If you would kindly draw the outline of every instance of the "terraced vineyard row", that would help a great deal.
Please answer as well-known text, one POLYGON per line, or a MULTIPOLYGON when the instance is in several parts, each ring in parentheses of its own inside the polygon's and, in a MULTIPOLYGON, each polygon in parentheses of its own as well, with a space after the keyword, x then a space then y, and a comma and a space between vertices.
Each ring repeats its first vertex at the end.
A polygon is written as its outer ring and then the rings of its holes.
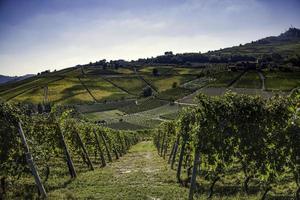
POLYGON ((25 107, 18 107, 8 103, 0 102, 0 122, 1 126, 0 131, 0 174, 1 182, 0 197, 9 199, 22 197, 29 199, 36 198, 37 194, 35 184, 39 187, 39 195, 46 196, 47 192, 66 185, 80 173, 102 167, 119 158, 126 153, 130 146, 137 143, 142 137, 142 133, 118 131, 102 127, 95 124, 89 123, 74 117, 77 114, 70 110, 62 112, 58 107, 50 114, 45 114, 41 115, 33 113, 25 107), (19 140, 21 135, 24 140, 19 140), (34 175, 35 183, 33 178, 31 172, 34 175))
POLYGON ((235 195, 239 193, 245 193, 245 199, 252 199, 261 190, 261 199, 281 197, 280 199, 300 199, 300 143, 300 103, 299 93, 295 92, 291 97, 275 97, 268 99, 243 95, 228 94, 218 97, 210 97, 199 94, 197 107, 186 109, 176 120, 163 123, 157 130, 153 138, 159 154, 168 161, 172 169, 176 167, 177 173, 177 180, 181 185, 190 187, 189 199, 193 200, 194 192, 198 195, 208 192, 210 198, 217 193, 221 199, 223 195, 235 195))

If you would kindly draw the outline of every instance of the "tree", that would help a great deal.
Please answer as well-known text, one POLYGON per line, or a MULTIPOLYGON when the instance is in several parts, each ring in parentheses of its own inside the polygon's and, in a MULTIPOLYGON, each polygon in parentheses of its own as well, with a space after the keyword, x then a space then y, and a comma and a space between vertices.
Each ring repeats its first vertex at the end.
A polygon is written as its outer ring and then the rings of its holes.
POLYGON ((42 104, 40 102, 37 106, 39 115, 40 114, 43 113, 44 109, 42 104))
POLYGON ((176 88, 177 86, 177 82, 173 82, 172 87, 172 88, 176 88))
POLYGON ((158 76, 159 75, 158 72, 157 68, 153 68, 152 72, 153 76, 158 76))
POLYGON ((144 88, 142 94, 144 97, 148 97, 152 95, 152 90, 150 86, 148 86, 144 88))

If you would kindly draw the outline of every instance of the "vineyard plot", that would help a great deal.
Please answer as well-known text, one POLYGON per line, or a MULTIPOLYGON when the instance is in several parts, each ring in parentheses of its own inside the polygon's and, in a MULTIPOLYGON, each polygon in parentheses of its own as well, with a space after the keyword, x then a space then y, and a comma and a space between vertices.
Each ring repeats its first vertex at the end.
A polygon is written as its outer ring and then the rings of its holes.
POLYGON ((186 109, 176 120, 162 124, 154 135, 154 142, 160 155, 166 159, 165 152, 170 152, 168 162, 171 168, 176 168, 177 174, 177 182, 190 188, 189 200, 193 198, 195 192, 202 195, 207 192, 210 199, 219 192, 220 188, 228 186, 236 188, 232 192, 242 191, 246 196, 260 193, 262 199, 279 196, 286 198, 292 198, 291 194, 297 199, 299 199, 300 149, 300 127, 298 97, 275 97, 268 99, 243 95, 227 94, 220 97, 209 97, 199 94, 197 107, 186 109))
MULTIPOLYGON (((0 130, 1 146, 1 157, 0 173, 1 183, 1 197, 10 199, 23 197, 30 199, 35 198, 38 194, 35 190, 35 185, 32 177, 30 171, 32 171, 39 186, 42 182, 47 192, 48 192, 63 185, 68 184, 78 177, 82 173, 106 166, 106 163, 110 163, 126 154, 129 148, 140 140, 141 136, 133 132, 116 131, 72 117, 75 114, 71 110, 60 113, 59 111, 48 114, 42 114, 30 113, 28 108, 1 102, 0 113, 0 118, 1 126, 0 130), (18 132, 18 122, 22 120, 22 128, 27 137, 22 142, 27 141, 30 148, 30 155, 28 149, 24 152, 23 144, 21 144, 18 132), (25 153, 27 156, 27 162, 26 164, 25 153), (112 158, 114 154, 116 159, 112 158), (31 163, 33 159, 35 164, 31 163), (39 179, 37 174, 41 175, 39 179)), ((42 189, 41 195, 46 196, 42 189)))

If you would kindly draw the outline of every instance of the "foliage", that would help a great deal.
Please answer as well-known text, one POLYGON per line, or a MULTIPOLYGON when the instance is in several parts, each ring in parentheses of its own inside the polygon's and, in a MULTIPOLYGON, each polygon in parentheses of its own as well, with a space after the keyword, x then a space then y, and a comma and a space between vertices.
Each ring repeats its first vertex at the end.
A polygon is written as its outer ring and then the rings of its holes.
POLYGON ((142 96, 144 97, 148 97, 152 95, 153 92, 151 87, 150 86, 146 86, 143 90, 142 92, 142 96))
MULTIPOLYGON (((199 175, 211 181, 210 195, 212 195, 214 184, 222 177, 224 177, 233 166, 239 165, 244 175, 243 188, 248 193, 248 183, 251 179, 255 179, 259 180, 260 185, 265 191, 265 195, 270 190, 285 173, 292 172, 294 179, 299 187, 300 162, 299 157, 299 97, 296 93, 291 97, 285 98, 278 96, 268 99, 264 99, 257 96, 237 95, 233 93, 228 93, 223 96, 217 97, 209 97, 202 94, 198 95, 198 106, 193 109, 185 110, 175 121, 177 127, 175 132, 171 132, 161 125, 154 137, 154 142, 158 149, 165 148, 170 148, 176 139, 180 135, 180 148, 184 153, 185 167, 188 173, 188 182, 190 179, 190 170, 193 166, 191 158, 196 159, 198 150, 200 153, 200 163, 201 163, 199 175), (171 135, 163 140, 164 133, 171 135)), ((179 154, 179 167, 181 158, 179 154)))
MULTIPOLYGON (((138 142, 139 137, 136 133, 132 132, 117 131, 84 121, 79 118, 73 118, 77 116, 76 112, 69 110, 62 111, 60 107, 55 107, 51 114, 39 114, 30 112, 26 107, 18 105, 13 105, 9 103, 1 102, 0 111, 0 122, 1 126, 0 131, 0 157, 1 161, 0 170, 0 178, 10 181, 18 180, 21 176, 26 177, 30 175, 26 162, 23 145, 20 141, 18 130, 18 124, 20 121, 32 156, 43 179, 46 182, 49 176, 56 176, 60 174, 55 174, 57 166, 52 164, 58 159, 67 160, 64 143, 71 156, 75 160, 80 159, 82 164, 87 164, 89 169, 94 169, 93 163, 102 162, 103 167, 103 160, 98 158, 100 157, 110 162, 109 155, 113 152, 118 157, 122 156, 130 146, 138 142), (90 155, 95 155, 94 160, 90 155)), ((67 170, 68 166, 64 165, 67 170)))

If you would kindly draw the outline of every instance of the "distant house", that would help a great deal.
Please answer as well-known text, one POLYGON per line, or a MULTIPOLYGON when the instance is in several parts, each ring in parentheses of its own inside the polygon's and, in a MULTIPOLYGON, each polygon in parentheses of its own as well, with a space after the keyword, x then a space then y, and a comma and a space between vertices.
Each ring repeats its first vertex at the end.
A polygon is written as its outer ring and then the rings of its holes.
POLYGON ((172 51, 168 51, 163 54, 166 56, 173 56, 173 52, 172 51))
POLYGON ((40 75, 42 75, 50 73, 50 70, 47 70, 40 72, 40 75))

